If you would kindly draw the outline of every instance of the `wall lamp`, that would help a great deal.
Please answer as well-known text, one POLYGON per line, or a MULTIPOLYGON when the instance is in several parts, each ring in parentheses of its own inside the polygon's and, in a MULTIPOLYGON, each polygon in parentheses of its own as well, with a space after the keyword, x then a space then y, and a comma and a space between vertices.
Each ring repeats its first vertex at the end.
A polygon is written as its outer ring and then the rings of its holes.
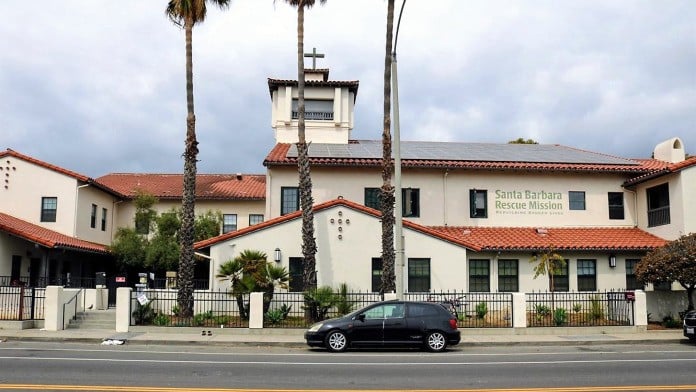
POLYGON ((609 267, 614 268, 616 267, 616 255, 614 254, 610 254, 609 257, 609 267))
POLYGON ((282 258, 281 250, 278 248, 277 247, 274 251, 274 261, 278 263, 281 262, 282 258))

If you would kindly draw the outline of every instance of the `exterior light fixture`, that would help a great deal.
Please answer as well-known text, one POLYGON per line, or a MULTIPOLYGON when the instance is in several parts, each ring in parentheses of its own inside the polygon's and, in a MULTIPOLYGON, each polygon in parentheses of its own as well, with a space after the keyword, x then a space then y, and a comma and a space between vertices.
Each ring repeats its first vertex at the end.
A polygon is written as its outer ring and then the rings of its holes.
POLYGON ((616 258, 615 254, 610 254, 609 257, 609 267, 614 268, 616 267, 616 258))
POLYGON ((281 250, 278 248, 277 247, 274 251, 274 261, 278 263, 281 262, 282 258, 281 250))

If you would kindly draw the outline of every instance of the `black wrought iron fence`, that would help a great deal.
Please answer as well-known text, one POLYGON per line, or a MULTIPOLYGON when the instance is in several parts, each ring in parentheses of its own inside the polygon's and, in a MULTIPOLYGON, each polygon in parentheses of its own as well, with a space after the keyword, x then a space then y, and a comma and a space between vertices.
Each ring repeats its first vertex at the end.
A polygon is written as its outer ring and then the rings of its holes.
POLYGON ((526 293, 527 312, 527 327, 550 327, 563 326, 576 327, 599 326, 631 326, 635 324, 633 293, 629 291, 607 291, 603 292, 548 292, 526 293))
POLYGON ((264 306, 264 326, 279 328, 306 328, 316 321, 343 316, 368 305, 381 301, 382 297, 379 293, 371 292, 354 292, 341 294, 337 292, 311 296, 305 299, 305 294, 301 292, 285 292, 281 293, 274 293, 272 300, 264 306))
POLYGON ((194 291, 194 311, 192 316, 186 317, 182 315, 177 302, 178 290, 143 290, 132 292, 131 300, 132 306, 131 325, 151 325, 167 327, 203 327, 226 328, 243 328, 248 326, 249 294, 231 297, 228 291, 194 291))
POLYGON ((459 328, 511 328, 513 325, 513 302, 511 293, 498 293, 443 291, 445 292, 411 293, 404 293, 404 299, 412 301, 421 301, 442 303, 446 307, 457 317, 459 328))
POLYGON ((0 286, 0 320, 39 320, 44 318, 44 309, 45 289, 37 288, 27 288, 20 286, 0 286))

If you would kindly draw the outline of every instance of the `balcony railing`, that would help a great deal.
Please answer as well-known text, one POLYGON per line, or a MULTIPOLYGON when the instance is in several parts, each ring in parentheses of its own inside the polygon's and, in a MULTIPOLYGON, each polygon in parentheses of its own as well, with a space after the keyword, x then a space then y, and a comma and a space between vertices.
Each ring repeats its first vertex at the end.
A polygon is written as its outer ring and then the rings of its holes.
POLYGON ((670 206, 660 207, 648 211, 648 227, 652 227, 657 226, 670 224, 670 209, 670 206))
MULTIPOLYGON (((333 112, 310 111, 305 111, 305 120, 313 120, 328 121, 333 120, 334 116, 333 112)), ((300 117, 297 111, 292 111, 292 119, 296 120, 300 117)))

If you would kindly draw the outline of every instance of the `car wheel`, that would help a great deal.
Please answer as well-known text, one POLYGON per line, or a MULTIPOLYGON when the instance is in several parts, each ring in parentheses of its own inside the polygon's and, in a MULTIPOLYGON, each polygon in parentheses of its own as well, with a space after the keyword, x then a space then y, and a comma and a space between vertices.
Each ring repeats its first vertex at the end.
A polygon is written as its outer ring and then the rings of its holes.
POLYGON ((425 342, 425 346, 428 351, 435 352, 441 352, 445 350, 447 345, 447 340, 443 333, 439 331, 435 331, 430 333, 426 336, 425 342))
POLYGON ((341 331, 332 331, 327 336, 325 341, 325 345, 328 350, 334 352, 341 352, 346 350, 348 346, 348 340, 345 334, 341 331))

